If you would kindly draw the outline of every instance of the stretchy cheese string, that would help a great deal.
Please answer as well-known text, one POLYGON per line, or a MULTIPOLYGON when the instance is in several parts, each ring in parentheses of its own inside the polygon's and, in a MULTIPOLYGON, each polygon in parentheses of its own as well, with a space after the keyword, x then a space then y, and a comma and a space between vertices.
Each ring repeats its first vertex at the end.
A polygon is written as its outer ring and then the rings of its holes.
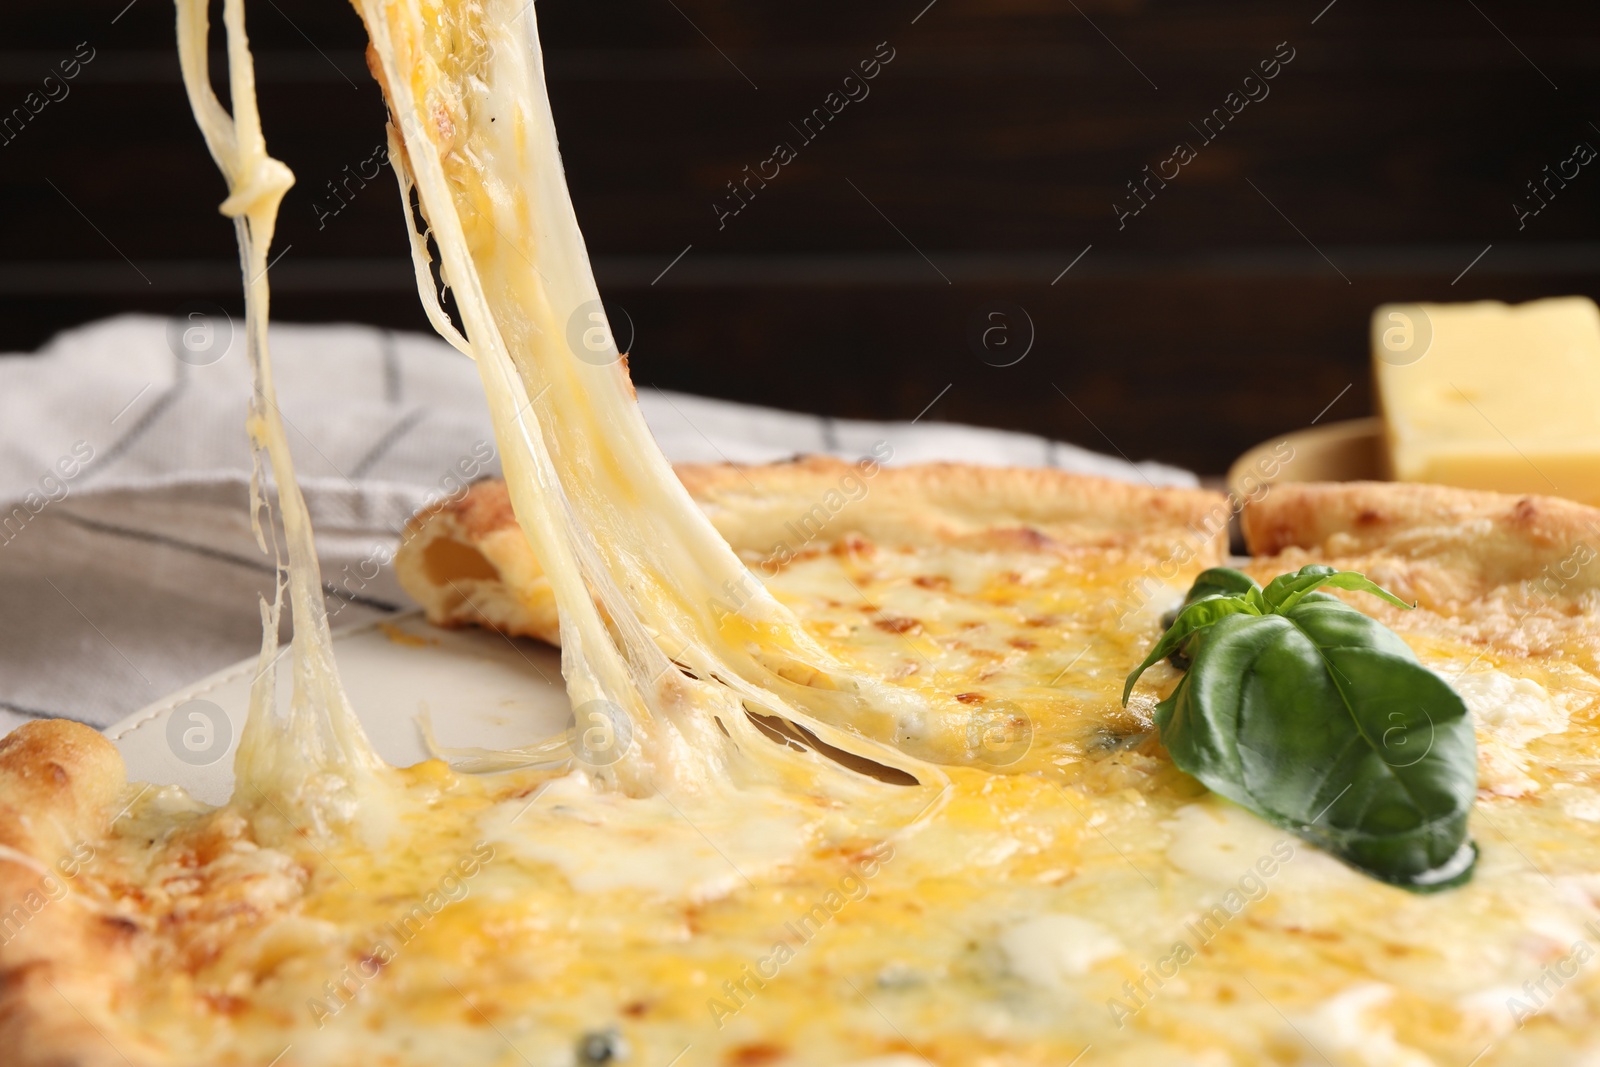
MULTIPOLYGON (((689 793, 759 783, 858 798, 882 788, 830 760, 771 741, 745 712, 786 717, 838 749, 941 784, 942 773, 841 727, 870 714, 909 720, 927 712, 921 696, 845 670, 815 643, 742 564, 690 499, 651 438, 616 350, 582 358, 567 344, 568 327, 601 306, 561 171, 531 4, 434 6, 366 0, 361 7, 394 119, 389 140, 408 214, 413 181, 466 330, 457 332, 436 302, 424 240, 412 229, 412 251, 425 308, 439 333, 478 362, 517 518, 552 582, 561 617, 563 672, 582 729, 601 707, 622 746, 580 767, 600 784, 638 795, 659 791, 689 793)), ((356 797, 383 769, 350 709, 334 665, 309 524, 278 415, 266 342, 266 258, 278 205, 294 178, 265 152, 240 0, 225 3, 233 116, 211 92, 205 47, 207 22, 202 0, 178 0, 180 55, 193 109, 231 192, 222 209, 236 220, 247 291, 247 332, 256 385, 249 426, 257 449, 256 520, 267 508, 259 493, 262 455, 277 479, 289 564, 273 604, 264 604, 262 666, 236 768, 241 789, 292 795, 307 780, 340 779, 356 797), (294 692, 287 717, 275 714, 271 672, 283 588, 294 618, 294 692)))
MULTIPOLYGON (((643 422, 625 367, 614 352, 573 345, 601 305, 562 173, 532 5, 520 0, 436 4, 359 0, 392 116, 391 141, 407 209, 413 180, 488 395, 516 515, 551 580, 562 621, 564 671, 575 707, 603 700, 625 709, 636 743, 625 758, 595 773, 630 791, 703 784, 733 771, 771 776, 775 747, 745 718, 743 708, 790 718, 842 749, 931 778, 932 770, 837 727, 874 715, 914 720, 928 711, 921 696, 851 672, 821 649, 732 552, 680 485, 643 422)), ((425 306, 436 300, 419 255, 418 274, 425 306)))
POLYGON ((193 112, 230 191, 220 210, 234 220, 246 295, 245 341, 254 384, 247 424, 253 448, 252 523, 259 545, 279 560, 274 601, 262 601, 263 640, 257 675, 252 686, 250 715, 236 757, 237 790, 247 798, 257 790, 326 814, 325 806, 310 803, 309 793, 369 788, 383 767, 350 706, 335 665, 309 516, 297 482, 276 399, 267 335, 269 308, 267 261, 280 202, 295 180, 287 167, 267 154, 256 103, 253 63, 244 26, 243 0, 226 0, 224 7, 232 114, 223 108, 211 85, 208 58, 209 23, 206 0, 177 0, 177 32, 181 69, 193 112), (278 714, 275 689, 278 626, 285 588, 291 606, 293 689, 287 715, 278 714), (274 477, 287 552, 287 567, 279 554, 271 507, 262 487, 267 469, 274 477))

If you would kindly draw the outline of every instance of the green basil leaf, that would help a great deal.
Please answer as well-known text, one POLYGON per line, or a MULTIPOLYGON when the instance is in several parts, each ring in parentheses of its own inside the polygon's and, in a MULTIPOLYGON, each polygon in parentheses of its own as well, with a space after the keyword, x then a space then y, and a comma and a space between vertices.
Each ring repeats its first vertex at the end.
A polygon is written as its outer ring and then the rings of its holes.
POLYGON ((1206 596, 1219 595, 1242 595, 1260 587, 1250 576, 1233 568, 1223 567, 1213 567, 1201 572, 1196 578, 1184 601, 1184 607, 1206 596))
MULTIPOLYGON (((1269 610, 1261 595, 1261 587, 1248 575, 1230 567, 1212 567, 1200 572, 1180 605, 1164 614, 1160 621, 1167 637, 1183 611, 1200 600, 1212 597, 1244 597, 1259 614, 1269 610)), ((1187 670, 1190 664, 1187 645, 1190 636, 1186 635, 1168 646, 1164 657, 1178 670, 1187 670)), ((1123 702, 1126 706, 1134 680, 1161 656, 1157 656, 1137 669, 1126 683, 1123 702)))
POLYGON ((1270 582, 1263 592, 1263 597, 1269 609, 1280 614, 1288 611, 1307 595, 1324 586, 1369 592, 1395 605, 1410 609, 1412 606, 1356 572, 1340 571, 1324 564, 1311 564, 1294 573, 1281 575, 1270 582))
POLYGON ((1256 614, 1258 609, 1246 600, 1230 596, 1209 596, 1185 606, 1142 663, 1127 677, 1123 697, 1123 705, 1128 704, 1133 686, 1146 670, 1181 647, 1191 636, 1213 625, 1227 616, 1241 613, 1256 614))
POLYGON ((1156 709, 1156 722, 1174 763, 1214 791, 1328 851, 1375 878, 1413 890, 1430 892, 1468 880, 1477 855, 1467 836, 1467 819, 1477 790, 1476 747, 1471 717, 1459 696, 1440 677, 1423 667, 1399 636, 1342 601, 1303 595, 1279 614, 1234 613, 1195 633, 1192 666, 1172 695, 1156 709))
POLYGON ((1182 610, 1196 601, 1208 596, 1223 595, 1244 595, 1253 590, 1259 591, 1260 587, 1251 577, 1235 569, 1226 567, 1213 567, 1200 572, 1180 605, 1164 614, 1161 619, 1163 629, 1170 628, 1182 610))

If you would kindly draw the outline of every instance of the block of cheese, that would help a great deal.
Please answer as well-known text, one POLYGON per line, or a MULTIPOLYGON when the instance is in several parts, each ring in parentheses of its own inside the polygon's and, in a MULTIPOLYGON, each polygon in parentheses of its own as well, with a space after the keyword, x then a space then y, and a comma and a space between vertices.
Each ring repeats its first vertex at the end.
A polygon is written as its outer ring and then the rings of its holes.
POLYGON ((1440 483, 1457 487, 1560 496, 1600 506, 1600 310, 1586 297, 1563 297, 1512 305, 1491 301, 1455 304, 1394 304, 1379 306, 1372 319, 1372 348, 1378 401, 1385 419, 1390 473, 1396 480, 1440 483))

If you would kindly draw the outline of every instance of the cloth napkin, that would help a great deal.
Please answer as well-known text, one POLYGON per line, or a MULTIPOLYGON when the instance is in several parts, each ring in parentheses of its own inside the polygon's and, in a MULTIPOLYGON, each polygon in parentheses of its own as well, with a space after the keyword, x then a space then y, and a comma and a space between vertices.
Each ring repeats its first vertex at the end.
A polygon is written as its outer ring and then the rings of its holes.
MULTIPOLYGON (((121 316, 65 331, 36 353, 0 356, 0 605, 0 735, 31 718, 64 716, 103 728, 181 687, 257 652, 260 640, 257 597, 271 593, 274 568, 257 547, 247 517, 250 456, 243 423, 251 387, 241 321, 216 315, 180 318, 121 316)), ((499 469, 485 403, 472 362, 435 338, 357 325, 273 325, 269 343, 296 470, 311 512, 334 626, 363 623, 412 606, 387 567, 370 580, 372 559, 389 559, 404 522, 420 506, 499 469)), ((659 443, 673 461, 754 463, 814 452, 859 459, 880 439, 891 443, 894 464, 947 460, 996 465, 1046 466, 1159 485, 1194 485, 1193 474, 1154 463, 1134 464, 1035 436, 926 421, 875 423, 790 413, 639 387, 640 406, 659 443)))

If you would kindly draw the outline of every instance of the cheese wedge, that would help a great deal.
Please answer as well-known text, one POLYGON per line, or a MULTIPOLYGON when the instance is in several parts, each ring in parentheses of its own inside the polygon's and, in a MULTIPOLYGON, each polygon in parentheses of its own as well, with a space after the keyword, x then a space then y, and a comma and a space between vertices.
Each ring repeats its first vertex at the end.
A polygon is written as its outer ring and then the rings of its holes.
POLYGON ((1436 483, 1467 488, 1561 496, 1591 504, 1600 503, 1600 311, 1588 297, 1563 297, 1512 305, 1491 301, 1461 304, 1394 304, 1379 306, 1372 318, 1372 348, 1378 398, 1385 416, 1390 470, 1395 480, 1436 483))

